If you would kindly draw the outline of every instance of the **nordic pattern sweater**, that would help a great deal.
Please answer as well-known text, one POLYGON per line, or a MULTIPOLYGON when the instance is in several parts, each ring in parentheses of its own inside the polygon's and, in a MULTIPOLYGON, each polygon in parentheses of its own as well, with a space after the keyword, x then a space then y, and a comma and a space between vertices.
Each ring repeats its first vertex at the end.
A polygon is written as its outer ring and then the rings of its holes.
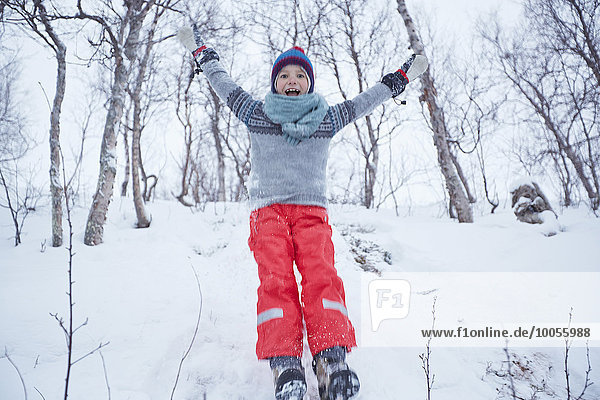
POLYGON ((251 170, 248 188, 251 206, 253 210, 277 203, 286 204, 313 205, 327 208, 327 197, 326 174, 329 144, 333 136, 347 125, 369 114, 379 105, 391 98, 391 91, 386 85, 379 83, 352 99, 330 107, 324 119, 312 135, 295 146, 289 144, 284 137, 281 126, 271 121, 263 111, 263 102, 254 99, 231 79, 229 75, 217 60, 212 60, 203 65, 203 71, 212 87, 220 97, 249 130, 251 142, 251 170))

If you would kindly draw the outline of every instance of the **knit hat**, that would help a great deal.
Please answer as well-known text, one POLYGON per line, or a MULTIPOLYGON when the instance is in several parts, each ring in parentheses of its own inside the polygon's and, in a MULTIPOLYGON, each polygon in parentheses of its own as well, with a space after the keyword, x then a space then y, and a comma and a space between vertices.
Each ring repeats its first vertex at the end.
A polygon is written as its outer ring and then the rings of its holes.
POLYGON ((312 64, 308 58, 304 53, 304 50, 300 47, 295 46, 289 49, 283 53, 276 59, 272 69, 271 78, 271 89, 272 93, 277 93, 275 84, 278 74, 285 66, 293 64, 298 65, 306 72, 309 82, 309 86, 308 93, 312 93, 314 89, 314 76, 312 64))

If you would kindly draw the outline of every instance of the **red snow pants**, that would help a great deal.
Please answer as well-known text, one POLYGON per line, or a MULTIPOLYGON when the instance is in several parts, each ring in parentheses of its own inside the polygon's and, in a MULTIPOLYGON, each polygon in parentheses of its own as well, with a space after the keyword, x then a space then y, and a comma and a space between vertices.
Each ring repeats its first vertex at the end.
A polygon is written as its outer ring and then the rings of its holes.
POLYGON ((287 204, 274 204, 251 212, 250 220, 250 235, 248 243, 258 265, 260 284, 258 289, 257 320, 258 339, 255 352, 260 360, 276 356, 302 356, 303 344, 303 317, 306 327, 307 339, 312 355, 334 346, 342 346, 348 350, 356 346, 355 333, 347 313, 343 283, 334 266, 334 248, 331 239, 332 230, 328 222, 327 210, 323 207, 287 204), (299 293, 293 267, 294 261, 301 276, 301 298, 299 293))

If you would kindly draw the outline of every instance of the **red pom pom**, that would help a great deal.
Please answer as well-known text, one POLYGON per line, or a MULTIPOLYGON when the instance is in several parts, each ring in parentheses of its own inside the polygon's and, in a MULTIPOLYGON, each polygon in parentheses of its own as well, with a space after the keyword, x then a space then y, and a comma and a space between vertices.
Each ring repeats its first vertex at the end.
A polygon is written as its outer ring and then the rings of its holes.
POLYGON ((304 55, 304 51, 301 47, 295 46, 294 45, 293 49, 297 50, 303 53, 304 55))

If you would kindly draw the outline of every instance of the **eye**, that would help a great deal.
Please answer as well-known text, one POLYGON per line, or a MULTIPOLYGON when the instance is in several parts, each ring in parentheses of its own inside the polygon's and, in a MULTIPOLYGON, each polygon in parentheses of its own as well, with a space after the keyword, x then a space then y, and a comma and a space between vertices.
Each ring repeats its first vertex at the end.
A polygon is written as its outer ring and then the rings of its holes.
POLYGON ((288 77, 286 73, 281 73, 283 74, 280 74, 279 78, 287 79, 286 78, 288 77))
POLYGON ((306 76, 305 75, 301 73, 296 76, 300 79, 302 79, 306 76))

